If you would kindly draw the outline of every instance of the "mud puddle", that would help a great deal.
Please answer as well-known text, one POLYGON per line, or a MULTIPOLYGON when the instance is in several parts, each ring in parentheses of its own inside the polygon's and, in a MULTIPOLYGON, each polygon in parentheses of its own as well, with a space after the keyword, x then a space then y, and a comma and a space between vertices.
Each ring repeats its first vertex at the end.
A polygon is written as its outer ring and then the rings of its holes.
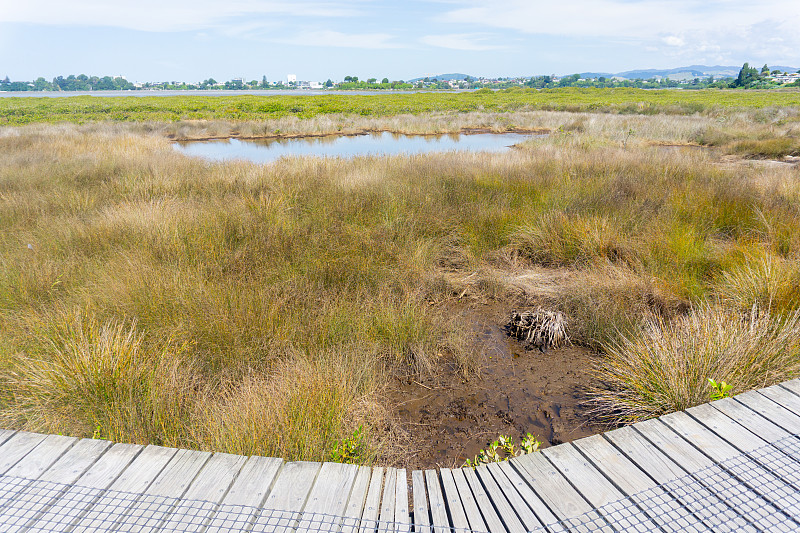
POLYGON ((482 346, 483 370, 480 376, 464 382, 454 371, 418 380, 395 381, 388 392, 388 399, 395 408, 402 427, 409 433, 410 441, 404 463, 405 468, 458 467, 501 434, 512 436, 516 442, 527 432, 533 433, 546 447, 602 432, 606 428, 591 420, 583 403, 593 356, 587 349, 575 346, 541 352, 525 350, 519 342, 507 336, 503 327, 507 317, 505 312, 481 307, 466 312, 474 327, 474 341, 482 346))

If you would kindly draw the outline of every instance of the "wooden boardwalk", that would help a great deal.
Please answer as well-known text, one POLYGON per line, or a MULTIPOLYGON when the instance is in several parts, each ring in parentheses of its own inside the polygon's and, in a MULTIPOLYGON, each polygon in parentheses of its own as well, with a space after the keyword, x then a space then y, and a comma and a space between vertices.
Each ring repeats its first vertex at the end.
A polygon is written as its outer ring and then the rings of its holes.
POLYGON ((327 533, 442 533, 446 528, 495 533, 555 531, 800 531, 800 380, 750 392, 504 462, 476 468, 413 471, 408 484, 406 470, 326 463, 288 462, 274 458, 240 456, 0 430, 0 532, 85 531, 233 532, 238 531, 278 533, 323 531, 327 533))

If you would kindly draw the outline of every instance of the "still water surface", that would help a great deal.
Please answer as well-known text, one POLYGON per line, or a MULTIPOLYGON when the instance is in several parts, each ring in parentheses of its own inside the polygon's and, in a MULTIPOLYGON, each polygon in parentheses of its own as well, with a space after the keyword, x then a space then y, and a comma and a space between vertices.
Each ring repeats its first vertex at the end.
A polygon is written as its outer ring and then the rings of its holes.
POLYGON ((202 157, 213 160, 247 160, 260 163, 268 163, 285 156, 350 157, 365 155, 390 155, 456 151, 488 151, 495 152, 508 150, 513 145, 533 137, 532 135, 515 133, 497 134, 459 134, 428 136, 395 134, 385 132, 363 135, 292 138, 253 140, 226 139, 222 140, 179 142, 174 144, 175 148, 186 155, 202 157))

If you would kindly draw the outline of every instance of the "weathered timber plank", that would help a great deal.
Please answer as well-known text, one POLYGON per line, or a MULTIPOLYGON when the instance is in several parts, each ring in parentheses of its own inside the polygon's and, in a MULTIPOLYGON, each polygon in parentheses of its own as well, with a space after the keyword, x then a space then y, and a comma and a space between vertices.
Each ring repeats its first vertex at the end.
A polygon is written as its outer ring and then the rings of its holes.
POLYGON ((768 441, 764 439, 759 435, 749 430, 744 426, 722 412, 708 404, 704 404, 685 411, 703 426, 711 430, 722 439, 734 447, 740 452, 749 452, 768 444, 768 441))
POLYGON ((241 456, 222 453, 216 453, 205 464, 190 485, 181 500, 171 512, 166 522, 159 529, 160 533, 175 532, 188 533, 204 531, 212 519, 233 481, 244 465, 248 458, 241 456))
MULTIPOLYGON (((542 500, 537 496, 526 482, 522 479, 517 471, 512 465, 513 459, 511 460, 498 463, 498 469, 504 473, 508 481, 516 491, 517 495, 498 480, 498 482, 509 497, 509 499, 516 508, 523 508, 518 503, 520 497, 524 502, 533 512, 540 523, 545 525, 554 523, 558 520, 542 500)), ((520 515, 527 528, 533 529, 526 515, 520 515)), ((497 480, 500 475, 495 475, 497 480)))
POLYGON ((631 501, 635 503, 658 528, 667 532, 701 531, 708 528, 674 497, 657 484, 635 464, 625 456, 607 440, 600 435, 596 435, 574 441, 573 445, 592 461, 596 468, 611 480, 631 501))
POLYGON ((559 520, 569 519, 589 512, 593 510, 586 500, 575 491, 562 474, 558 472, 545 456, 538 453, 531 453, 516 458, 512 463, 538 496, 546 503, 548 507, 559 520))
POLYGON ((792 411, 787 409, 761 393, 756 391, 752 391, 735 396, 732 400, 746 406, 756 412, 765 419, 782 428, 789 433, 794 434, 800 434, 800 416, 792 411))
POLYGON ((439 470, 439 475, 441 480, 443 491, 443 498, 449 512, 451 526, 457 529, 469 529, 469 523, 457 488, 451 470, 445 468, 439 470))
MULTIPOLYGON (((754 527, 739 516, 716 494, 711 491, 705 486, 689 476, 687 472, 660 449, 659 444, 663 444, 661 436, 656 430, 661 429, 660 425, 653 425, 654 421, 648 424, 644 422, 605 433, 604 437, 620 450, 637 466, 657 483, 671 496, 712 530, 725 529, 732 526, 740 531, 755 531, 754 527), (641 431, 648 432, 653 442, 645 437, 641 431)), ((688 525, 694 522, 690 517, 685 520, 688 525)))
POLYGON ((790 435, 787 431, 756 412, 745 405, 731 398, 726 398, 711 403, 710 406, 733 420, 753 433, 763 438, 769 442, 773 442, 790 435))
MULTIPOLYGON (((20 531, 31 524, 56 502, 85 471, 110 447, 111 442, 85 439, 76 443, 48 467, 43 461, 36 466, 32 460, 28 467, 28 474, 39 478, 27 485, 22 493, 17 494, 7 506, 3 507, 0 513, 0 524, 3 524, 3 531, 20 531)), ((58 451, 58 445, 50 449, 51 453, 58 451)), ((24 461, 37 454, 29 454, 24 461)), ((21 460, 15 468, 23 465, 21 460)))
POLYGON ((259 513, 252 528, 252 532, 280 533, 294 530, 308 499, 311 490, 321 469, 322 463, 299 461, 286 463, 281 470, 264 504, 264 508, 259 513))
POLYGON ((360 533, 371 533, 377 530, 377 523, 379 515, 384 475, 384 469, 381 467, 375 467, 372 471, 368 492, 365 501, 363 513, 359 529, 360 533))
POLYGON ((489 533, 506 533, 506 529, 502 521, 495 510, 490 497, 487 493, 473 468, 464 468, 462 471, 467 481, 487 528, 489 533))
POLYGON ((370 481, 371 473, 371 468, 364 466, 359 466, 348 500, 345 510, 343 514, 344 519, 342 527, 342 533, 354 533, 358 530, 363 512, 370 481))
POLYGON ((430 533, 431 520, 428 508, 428 498, 425 486, 425 476, 424 471, 416 470, 412 472, 412 484, 414 529, 415 533, 430 533))
POLYGON ((429 508, 431 515, 435 533, 442 533, 451 526, 447 513, 445 500, 436 470, 426 470, 425 475, 426 485, 429 502, 429 508))
MULTIPOLYGON (((791 391, 800 397, 800 379, 795 379, 779 384, 779 386, 791 391)), ((799 403, 795 405, 800 405, 799 403)))
POLYGON ((800 415, 800 397, 797 396, 797 391, 792 388, 788 388, 783 385, 781 386, 774 386, 759 390, 758 392, 782 406, 795 414, 800 415))
POLYGON ((613 484, 578 452, 576 448, 570 444, 566 444, 544 449, 541 453, 550 460, 553 464, 571 483, 578 492, 596 508, 621 499, 623 495, 613 484))
POLYGON ((409 500, 407 474, 406 469, 402 468, 397 470, 395 498, 395 521, 397 525, 397 531, 400 533, 410 533, 410 525, 409 500))
POLYGON ((249 458, 239 472, 215 513, 206 529, 206 533, 227 533, 232 531, 245 530, 250 527, 255 519, 258 508, 262 506, 276 478, 284 463, 283 459, 254 456, 249 458))
POLYGON ((358 471, 358 466, 338 463, 324 463, 321 468, 310 492, 301 517, 298 532, 317 531, 326 531, 333 532, 338 531, 341 525, 341 518, 346 508, 349 496, 358 471))
MULTIPOLYGON (((770 521, 769 517, 765 517, 761 511, 771 507, 768 502, 752 491, 750 487, 741 483, 686 440, 662 420, 675 422, 675 417, 670 414, 662 418, 637 424, 636 429, 641 430, 643 434, 661 450, 669 455, 671 459, 688 471, 697 482, 718 497, 721 502, 730 509, 730 520, 747 520, 747 524, 734 522, 738 527, 763 529, 770 521), (704 466, 698 468, 698 463, 704 466), (644 430, 639 426, 646 426, 644 430)), ((708 443, 709 448, 703 450, 720 457, 732 458, 735 454, 735 449, 721 439, 715 441, 706 435, 700 442, 708 443)), ((689 428, 693 419, 684 413, 672 413, 684 415, 678 421, 678 427, 689 428)), ((718 520, 720 516, 710 516, 703 514, 704 521, 718 520)))
POLYGON ((113 530, 116 523, 126 516, 138 498, 155 480, 178 450, 149 445, 143 450, 136 457, 89 510, 75 527, 82 531, 104 531, 113 530))
POLYGON ((500 519, 509 533, 523 533, 527 530, 522 523, 500 488, 491 472, 497 466, 492 464, 475 467, 475 472, 482 484, 494 506, 500 519))
POLYGON ((0 429, 0 445, 1 445, 15 434, 15 431, 11 430, 0 429))
POLYGON ((454 469, 451 472, 468 521, 469 527, 472 531, 487 531, 486 525, 481 515, 478 504, 475 499, 470 488, 466 477, 464 473, 463 469, 454 469))
POLYGON ((45 439, 47 435, 25 432, 18 432, 6 441, 0 448, 0 475, 4 475, 8 471, 18 462, 29 453, 45 439))
MULTIPOLYGON (((92 507, 98 501, 104 492, 131 463, 142 450, 142 446, 126 444, 115 444, 104 453, 100 454, 96 461, 64 492, 54 501, 50 503, 49 507, 27 525, 26 531, 45 532, 63 531, 71 528, 71 524, 77 523, 92 507)), ((101 444, 111 444, 106 441, 92 441, 101 444)))
POLYGON ((507 470, 514 474, 513 468, 507 461, 499 462, 487 466, 487 470, 491 475, 495 484, 504 497, 511 509, 513 509, 526 531, 532 531, 544 525, 544 522, 539 519, 532 509, 538 505, 544 507, 543 503, 536 497, 532 500, 528 502, 521 497, 516 487, 509 479, 507 470))
POLYGON ((393 468, 387 468, 384 480, 384 488, 381 500, 379 524, 378 525, 378 532, 386 532, 396 533, 396 525, 394 522, 395 515, 396 493, 397 470, 393 468))

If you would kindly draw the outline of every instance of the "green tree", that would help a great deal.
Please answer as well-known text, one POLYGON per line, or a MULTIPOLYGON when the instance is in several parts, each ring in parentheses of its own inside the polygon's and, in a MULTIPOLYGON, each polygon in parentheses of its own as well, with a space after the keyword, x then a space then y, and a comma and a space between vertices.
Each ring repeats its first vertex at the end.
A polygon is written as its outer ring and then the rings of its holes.
POLYGON ((770 69, 766 63, 762 68, 760 74, 762 76, 768 76, 770 73, 770 69))
POLYGON ((757 69, 749 66, 749 63, 745 62, 737 77, 732 84, 732 87, 740 88, 744 88, 748 87, 759 80, 760 77, 757 69))
POLYGON ((386 77, 384 77, 381 82, 381 84, 389 84, 389 79, 386 77))
POLYGON ((324 84, 324 86, 330 88, 331 86, 332 88, 334 84, 331 79, 328 79, 324 84))

